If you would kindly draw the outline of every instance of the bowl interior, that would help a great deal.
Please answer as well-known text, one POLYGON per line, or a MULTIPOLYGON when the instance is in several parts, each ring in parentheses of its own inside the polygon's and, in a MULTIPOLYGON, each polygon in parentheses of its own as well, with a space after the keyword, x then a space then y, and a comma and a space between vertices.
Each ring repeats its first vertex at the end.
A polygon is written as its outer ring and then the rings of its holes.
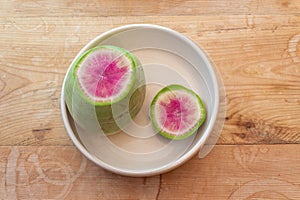
POLYGON ((202 146, 209 135, 215 121, 218 109, 218 87, 215 75, 210 63, 202 51, 191 41, 177 32, 162 27, 147 25, 138 25, 134 26, 127 26, 115 29, 99 36, 84 47, 74 60, 87 50, 99 45, 112 45, 121 47, 130 51, 138 57, 142 64, 145 72, 146 82, 146 98, 142 109, 136 118, 121 132, 110 136, 105 136, 96 133, 92 133, 82 129, 76 125, 64 106, 66 118, 65 124, 69 126, 68 132, 76 146, 89 158, 102 167, 120 174, 131 175, 153 175, 167 171, 181 164, 197 152, 202 146), (151 100, 158 90, 169 84, 181 84, 193 90, 200 96, 204 103, 207 111, 207 117, 205 121, 198 131, 192 136, 180 141, 175 141, 164 138, 155 132, 152 128, 148 113, 151 100))

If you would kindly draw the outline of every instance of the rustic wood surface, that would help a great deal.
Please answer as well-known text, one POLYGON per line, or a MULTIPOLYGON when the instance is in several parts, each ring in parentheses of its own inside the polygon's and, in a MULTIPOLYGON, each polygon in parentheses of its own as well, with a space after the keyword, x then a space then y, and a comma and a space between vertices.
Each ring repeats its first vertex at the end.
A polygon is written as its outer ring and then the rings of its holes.
POLYGON ((235 1, 231 0, 195 1, 170 0, 154 1, 121 0, 113 1, 80 1, 68 0, 64 1, 0 0, 0 199, 239 199, 300 199, 300 0, 273 0, 267 1, 253 0, 235 1), (170 27, 184 34, 193 40, 205 50, 222 75, 226 91, 227 109, 225 125, 219 140, 212 152, 204 160, 195 157, 182 166, 168 173, 158 176, 143 178, 123 177, 106 171, 96 166, 81 155, 69 139, 62 122, 59 103, 62 81, 69 64, 80 49, 93 38, 103 32, 115 27, 133 23, 150 23, 170 27))

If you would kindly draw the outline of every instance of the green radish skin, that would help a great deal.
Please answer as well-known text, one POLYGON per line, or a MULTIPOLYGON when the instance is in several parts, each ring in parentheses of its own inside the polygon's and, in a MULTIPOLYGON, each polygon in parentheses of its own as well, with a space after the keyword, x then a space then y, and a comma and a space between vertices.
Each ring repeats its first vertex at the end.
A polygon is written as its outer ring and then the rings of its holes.
POLYGON ((84 129, 94 132, 98 132, 102 130, 105 134, 113 134, 120 131, 125 126, 135 117, 140 110, 144 101, 145 95, 145 78, 142 66, 139 60, 132 54, 126 50, 115 46, 98 46, 87 51, 79 58, 71 68, 67 76, 64 93, 65 93, 65 100, 69 111, 75 122, 84 129), (76 71, 78 67, 90 53, 91 53, 100 49, 106 49, 116 51, 126 57, 131 61, 132 71, 132 76, 127 89, 122 95, 111 101, 103 102, 98 102, 90 98, 82 89, 77 80, 77 76, 76 71))
POLYGON ((169 139, 176 140, 181 140, 186 138, 190 136, 195 133, 205 120, 206 116, 206 110, 203 103, 201 99, 195 92, 180 85, 172 84, 174 85, 169 85, 160 90, 156 95, 152 101, 150 107, 150 116, 153 127, 156 132, 165 137, 169 139), (196 107, 198 112, 194 111, 195 115, 199 118, 194 119, 193 124, 189 124, 188 129, 184 132, 180 132, 180 130, 175 131, 167 130, 166 125, 168 121, 171 127, 179 129, 183 123, 184 116, 182 116, 181 112, 186 106, 186 110, 192 110, 196 107), (167 119, 169 115, 172 116, 172 109, 178 113, 175 108, 171 108, 171 112, 169 113, 165 109, 170 109, 168 106, 170 107, 172 99, 176 103, 177 99, 180 104, 179 109, 180 120, 180 124, 179 128, 173 125, 171 118, 167 119), (188 106, 184 105, 184 102, 180 102, 178 99, 179 96, 178 91, 183 94, 180 95, 184 97, 183 92, 187 95, 186 99, 193 98, 193 100, 187 102, 188 106), (168 113, 164 115, 165 117, 158 116, 159 111, 156 112, 156 109, 163 109, 165 110, 163 113, 168 113), (163 122, 159 122, 163 118, 166 120, 163 122), (192 101, 195 105, 190 105, 192 101), (162 104, 164 106, 158 106, 162 104))

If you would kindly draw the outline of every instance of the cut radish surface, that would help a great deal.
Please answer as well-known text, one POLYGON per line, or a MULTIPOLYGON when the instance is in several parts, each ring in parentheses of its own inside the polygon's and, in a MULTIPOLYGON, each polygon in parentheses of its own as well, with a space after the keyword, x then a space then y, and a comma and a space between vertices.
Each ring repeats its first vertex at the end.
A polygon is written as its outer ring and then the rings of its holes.
POLYGON ((66 103, 71 114, 75 121, 82 127, 96 131, 100 128, 103 132, 108 134, 117 132, 125 126, 139 111, 143 103, 145 92, 145 79, 142 67, 138 59, 132 54, 124 49, 113 46, 98 46, 87 51, 78 59, 72 67, 67 76, 65 91, 65 95, 66 103))
POLYGON ((151 104, 150 112, 150 116, 153 126, 159 133, 165 137, 172 139, 183 139, 193 134, 201 125, 205 119, 206 115, 206 111, 204 107, 203 103, 198 95, 194 92, 180 85, 169 85, 158 92, 154 98, 151 104))
POLYGON ((133 62, 133 58, 127 53, 116 48, 101 47, 99 48, 93 49, 86 54, 78 64, 75 69, 76 69, 77 80, 81 88, 88 97, 97 104, 105 103, 108 104, 112 103, 122 98, 127 95, 132 86, 135 79, 135 66, 133 62))

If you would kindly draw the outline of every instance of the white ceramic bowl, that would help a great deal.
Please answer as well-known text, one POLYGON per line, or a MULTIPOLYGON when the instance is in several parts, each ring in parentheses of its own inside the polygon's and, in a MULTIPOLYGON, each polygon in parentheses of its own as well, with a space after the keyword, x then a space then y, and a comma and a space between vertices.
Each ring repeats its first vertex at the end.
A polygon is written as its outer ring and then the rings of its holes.
MULTIPOLYGON (((128 25, 113 29, 100 35, 87 44, 78 54, 74 59, 69 68, 73 65, 76 59, 82 54, 89 49, 99 45, 112 45, 121 47, 130 51, 136 55, 141 61, 145 71, 147 90, 146 100, 142 111, 135 124, 122 133, 107 137, 102 137, 97 134, 87 132, 76 126, 66 107, 63 92, 61 98, 61 108, 63 120, 67 131, 71 139, 77 148, 89 159, 98 165, 108 170, 118 174, 130 176, 149 176, 163 173, 178 167, 200 151, 211 134, 216 122, 219 109, 219 86, 215 71, 209 60, 202 50, 193 42, 189 39, 181 34, 171 29, 155 25, 143 24, 135 24, 133 25, 128 25), (202 99, 205 105, 207 112, 207 117, 205 122, 193 136, 181 141, 172 141, 154 133, 149 120, 147 120, 147 109, 152 98, 156 91, 165 85, 176 83, 184 85, 194 90, 202 99)), ((61 90, 64 91, 65 79, 61 90)))

